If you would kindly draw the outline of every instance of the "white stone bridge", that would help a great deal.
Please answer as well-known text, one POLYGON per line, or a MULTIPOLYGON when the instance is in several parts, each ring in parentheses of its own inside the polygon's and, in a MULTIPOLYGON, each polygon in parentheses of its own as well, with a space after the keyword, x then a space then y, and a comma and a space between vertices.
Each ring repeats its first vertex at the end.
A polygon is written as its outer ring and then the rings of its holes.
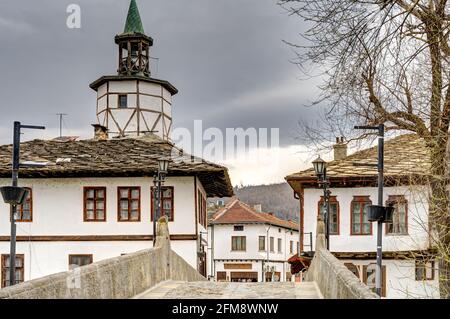
POLYGON ((168 228, 166 219, 162 218, 158 223, 156 244, 154 248, 106 260, 69 271, 33 280, 0 290, 0 299, 40 299, 44 298, 59 299, 120 299, 136 298, 145 299, 303 299, 336 298, 372 299, 377 297, 367 286, 363 284, 338 260, 331 253, 325 249, 324 232, 324 223, 319 221, 315 256, 306 275, 306 281, 299 283, 288 282, 244 283, 209 282, 171 249, 168 228))

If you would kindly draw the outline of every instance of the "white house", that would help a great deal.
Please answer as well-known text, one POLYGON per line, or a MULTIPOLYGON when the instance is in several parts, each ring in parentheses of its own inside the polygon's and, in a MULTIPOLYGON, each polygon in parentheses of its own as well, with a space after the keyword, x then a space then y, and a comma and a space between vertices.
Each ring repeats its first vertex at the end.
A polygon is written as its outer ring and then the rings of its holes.
POLYGON ((250 207, 237 199, 234 199, 216 213, 209 222, 208 233, 209 252, 208 257, 208 276, 211 280, 220 281, 245 282, 280 281, 291 281, 290 265, 286 262, 292 255, 296 254, 299 244, 298 224, 277 218, 273 214, 260 212, 250 207))
MULTIPOLYGON (((383 224, 383 296, 390 298, 433 298, 439 296, 438 285, 438 268, 434 258, 435 253, 429 241, 428 222, 427 188, 419 180, 426 172, 428 155, 424 142, 415 135, 411 134, 394 138, 385 142, 385 186, 383 196, 385 204, 393 204, 395 208, 393 224, 383 224)), ((330 209, 331 213, 330 234, 330 251, 364 282, 373 288, 375 284, 376 240, 377 225, 368 221, 366 206, 377 203, 377 168, 355 166, 354 163, 377 164, 377 147, 357 152, 347 157, 344 143, 340 138, 335 146, 335 159, 327 164, 327 172, 331 185, 330 209)), ((313 168, 287 176, 286 179, 300 199, 300 232, 305 233, 312 232, 315 239, 317 218, 323 204, 323 190, 319 188, 313 168)), ((305 236, 301 236, 300 250, 305 251, 305 236)))
MULTIPOLYGON (((88 140, 77 141, 72 138, 49 140, 34 140, 21 144, 21 161, 38 161, 47 163, 46 167, 21 169, 19 173, 19 186, 28 188, 29 193, 25 203, 17 208, 17 242, 16 281, 20 282, 67 270, 74 265, 79 266, 151 247, 153 238, 152 218, 154 193, 153 178, 158 166, 158 159, 170 159, 169 171, 163 188, 162 201, 163 213, 168 217, 173 250, 206 276, 206 243, 200 238, 207 228, 206 197, 232 196, 233 190, 226 168, 185 154, 168 140, 171 95, 177 92, 168 82, 151 78, 148 63, 148 48, 152 41, 144 35, 136 5, 134 0, 130 6, 125 32, 117 37, 121 54, 118 76, 102 78, 91 85, 98 93, 98 123, 95 127, 95 138, 88 140), (125 125, 121 118, 128 118, 125 125)), ((9 285, 10 217, 10 207, 0 202, 0 231, 1 287, 9 285)), ((0 185, 10 185, 12 145, 2 145, 0 149, 0 185)))

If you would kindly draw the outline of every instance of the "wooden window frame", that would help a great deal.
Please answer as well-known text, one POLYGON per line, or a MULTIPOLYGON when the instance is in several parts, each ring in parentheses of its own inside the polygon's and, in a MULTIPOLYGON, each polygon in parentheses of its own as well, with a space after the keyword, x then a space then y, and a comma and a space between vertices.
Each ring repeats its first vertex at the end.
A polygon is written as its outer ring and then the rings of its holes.
POLYGON ((141 220, 141 187, 139 186, 119 186, 121 187, 117 187, 117 221, 120 222, 140 222, 141 220), (132 190, 138 190, 139 195, 137 200, 138 202, 138 219, 134 220, 130 220, 131 214, 131 201, 137 199, 132 199, 131 192, 132 194, 132 190), (125 199, 121 197, 121 190, 125 190, 127 189, 128 191, 128 219, 122 219, 121 216, 121 204, 120 206, 121 201, 125 199))
POLYGON ((401 203, 405 205, 405 231, 404 233, 400 233, 390 232, 388 231, 390 223, 386 223, 385 228, 385 235, 394 236, 403 236, 408 235, 408 202, 405 197, 404 195, 390 195, 389 194, 387 202, 386 200, 386 207, 390 204, 397 203, 401 203))
POLYGON ((266 236, 258 236, 258 251, 261 252, 265 252, 266 250, 266 236), (263 241, 264 247, 263 249, 260 249, 260 241, 262 237, 263 241))
MULTIPOLYGON (((9 265, 6 265, 7 258, 11 255, 7 254, 2 254, 1 257, 1 266, 0 264, 1 270, 1 288, 3 288, 7 287, 6 282, 6 272, 9 271, 9 265)), ((16 254, 16 258, 22 259, 22 267, 16 267, 16 273, 19 271, 21 274, 22 281, 18 282, 21 283, 25 281, 24 274, 25 276, 25 261, 24 254, 16 254)))
POLYGON ((102 186, 87 186, 83 187, 83 221, 86 222, 106 222, 107 220, 107 188, 102 186), (103 190, 104 192, 104 199, 103 197, 104 205, 104 218, 102 219, 98 219, 97 216, 97 210, 96 206, 97 206, 96 194, 98 190, 103 190), (95 219, 88 219, 87 216, 87 192, 90 190, 94 190, 94 213, 95 219))
POLYGON ((198 218, 198 223, 201 225, 203 225, 203 218, 202 203, 202 199, 203 195, 199 187, 197 190, 197 201, 196 206, 197 204, 198 218))
MULTIPOLYGON (((340 235, 340 207, 338 199, 337 201, 337 196, 330 196, 329 203, 332 204, 336 204, 337 206, 337 232, 330 232, 330 235, 340 235)), ((320 214, 321 208, 323 205, 324 201, 324 197, 322 195, 318 203, 318 217, 320 214)))
POLYGON ((15 222, 25 223, 29 223, 33 222, 33 203, 32 188, 28 187, 23 187, 28 191, 28 195, 25 201, 28 201, 30 206, 30 219, 23 219, 23 205, 17 205, 16 212, 16 216, 20 217, 18 218, 17 219, 16 217, 15 222))
MULTIPOLYGON (((171 200, 171 215, 168 220, 170 221, 168 222, 173 222, 174 220, 174 210, 175 212, 174 205, 174 186, 162 186, 162 192, 164 195, 164 191, 168 189, 171 189, 171 195, 172 193, 171 200)), ((153 185, 150 190, 151 200, 151 208, 150 217, 152 222, 153 222, 154 216, 154 191, 155 187, 153 185)), ((161 215, 163 212, 163 205, 161 205, 161 211, 162 209, 161 215)), ((164 201, 164 197, 162 197, 163 202, 164 201)))
MULTIPOLYGON (((386 265, 383 265, 382 268, 382 285, 381 297, 386 297, 387 293, 387 288, 386 284, 387 280, 387 270, 386 265)), ((368 278, 367 273, 367 269, 370 264, 366 265, 363 265, 363 283, 367 285, 367 280, 368 278)), ((376 264, 372 263, 370 263, 374 265, 376 264)))
POLYGON ((231 251, 234 252, 246 252, 246 236, 231 236, 231 251), (241 238, 241 246, 245 246, 242 248, 244 249, 234 249, 233 244, 235 238, 241 238), (244 244, 242 245, 242 238, 244 244))
POLYGON ((197 205, 196 203, 198 210, 198 220, 199 224, 206 228, 207 228, 207 206, 206 195, 202 192, 200 188, 198 188, 197 191, 197 205))
POLYGON ((435 261, 433 260, 416 260, 415 263, 415 281, 431 281, 435 279, 435 261), (431 268, 432 274, 431 272, 431 277, 427 277, 426 269, 426 265, 427 263, 431 263, 431 268), (418 267, 420 267, 424 269, 424 278, 419 278, 417 273, 418 267))
MULTIPOLYGON (((92 264, 93 262, 93 254, 69 254, 68 257, 68 266, 70 271, 70 266, 72 265, 71 262, 71 258, 76 257, 86 257, 90 258, 90 260, 89 264, 92 264)), ((81 267, 83 266, 79 266, 77 267, 81 267)))
POLYGON ((290 254, 293 254, 294 252, 294 241, 290 240, 290 254))
POLYGON ((372 236, 373 234, 373 229, 372 224, 373 223, 369 222, 370 228, 370 232, 366 234, 367 233, 362 233, 363 225, 362 221, 363 215, 363 208, 361 205, 360 212, 360 220, 361 232, 359 233, 354 233, 353 230, 353 207, 354 203, 369 203, 370 206, 372 203, 371 199, 370 201, 370 196, 365 196, 361 195, 363 196, 354 196, 350 206, 350 235, 355 236, 372 236))
POLYGON ((282 253, 282 240, 281 238, 277 238, 277 253, 282 253))

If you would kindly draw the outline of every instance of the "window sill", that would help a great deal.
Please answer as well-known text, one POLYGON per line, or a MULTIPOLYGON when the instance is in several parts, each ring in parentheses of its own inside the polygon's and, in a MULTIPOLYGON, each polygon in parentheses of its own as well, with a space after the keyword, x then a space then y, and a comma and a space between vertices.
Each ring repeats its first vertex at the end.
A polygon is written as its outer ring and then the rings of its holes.
POLYGON ((391 237, 398 236, 409 236, 409 234, 407 233, 385 233, 385 236, 393 236, 391 237))

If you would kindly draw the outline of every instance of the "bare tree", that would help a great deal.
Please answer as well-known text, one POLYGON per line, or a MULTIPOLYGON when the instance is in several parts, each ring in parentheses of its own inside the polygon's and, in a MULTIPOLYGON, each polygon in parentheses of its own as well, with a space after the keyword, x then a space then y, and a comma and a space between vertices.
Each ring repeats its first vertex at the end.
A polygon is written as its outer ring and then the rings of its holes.
POLYGON ((442 298, 450 298, 450 221, 448 185, 450 176, 448 168, 450 108, 449 66, 450 50, 449 39, 450 5, 444 0, 278 0, 279 4, 291 14, 303 18, 310 27, 302 36, 304 44, 288 43, 296 48, 298 65, 305 74, 316 75, 318 69, 325 80, 321 87, 323 94, 318 102, 328 102, 327 121, 333 123, 335 118, 346 118, 347 130, 354 124, 374 124, 385 123, 388 130, 400 130, 414 132, 424 139, 430 152, 430 168, 428 178, 430 188, 429 209, 429 227, 433 234, 431 239, 438 252, 440 275, 440 293, 442 298))

